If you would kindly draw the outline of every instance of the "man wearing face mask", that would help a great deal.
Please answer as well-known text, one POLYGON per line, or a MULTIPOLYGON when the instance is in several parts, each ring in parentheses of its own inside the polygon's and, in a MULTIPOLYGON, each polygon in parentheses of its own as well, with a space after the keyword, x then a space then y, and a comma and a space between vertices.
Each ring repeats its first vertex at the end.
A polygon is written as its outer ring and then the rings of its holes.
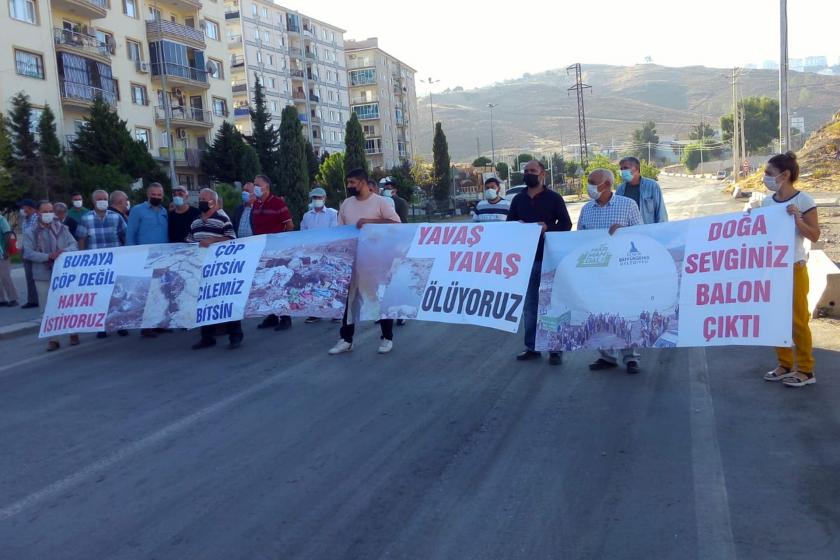
POLYGON ((83 215, 84 215, 91 211, 83 206, 83 198, 81 194, 76 192, 71 195, 71 205, 68 211, 67 215, 78 223, 80 223, 83 215))
POLYGON ((39 307, 39 303, 37 289, 32 274, 32 262, 26 259, 26 234, 28 230, 38 226, 38 215, 36 210, 35 203, 32 199, 24 199, 17 203, 20 210, 20 224, 22 236, 21 252, 21 256, 23 260, 27 291, 27 302, 20 307, 24 309, 39 307))
POLYGON ((124 191, 116 190, 111 193, 109 200, 109 205, 108 209, 119 214, 127 221, 130 213, 130 209, 131 205, 127 195, 124 191))
POLYGON ((126 245, 136 245, 168 243, 169 239, 167 210, 163 207, 163 186, 159 183, 152 183, 146 188, 147 201, 135 207, 129 215, 126 232, 126 245))
MULTIPOLYGON (((280 233, 294 230, 291 213, 282 197, 276 196, 271 192, 270 180, 264 175, 257 175, 254 180, 254 199, 251 214, 251 224, 254 235, 280 233)), ((291 328, 292 324, 290 315, 279 317, 274 314, 270 314, 257 327, 261 329, 272 328, 279 331, 291 328)))
POLYGON ((473 221, 478 222, 495 222, 506 221, 511 205, 510 201, 500 196, 500 185, 499 180, 494 177, 489 177, 484 184, 484 199, 478 202, 473 213, 473 221))
POLYGON ((168 238, 170 243, 183 243, 190 231, 191 224, 200 214, 199 210, 195 207, 189 204, 189 194, 187 188, 182 185, 178 185, 173 188, 172 205, 168 214, 167 220, 168 230, 168 238))
POLYGON ((393 178, 389 176, 382 179, 379 184, 381 195, 393 201, 395 210, 399 216, 402 223, 408 223, 408 202, 399 196, 396 184, 393 178))
MULTIPOLYGON (((326 207, 326 191, 320 187, 315 187, 309 192, 311 209, 306 212, 301 221, 301 231, 329 228, 337 226, 337 210, 326 207)), ((315 317, 307 317, 304 323, 311 324, 319 322, 321 318, 315 317)))
POLYGON ((620 160, 620 165, 622 183, 618 185, 615 194, 629 198, 635 202, 641 213, 642 219, 644 224, 667 222, 668 216, 660 186, 655 180, 640 176, 640 162, 637 158, 630 156, 620 160))
POLYGON ((255 199, 254 192, 255 186, 253 182, 246 182, 242 187, 241 198, 242 202, 236 207, 232 221, 237 238, 248 237, 253 235, 252 212, 253 203, 255 199))
POLYGON ((60 222, 66 226, 75 239, 77 237, 78 222, 69 215, 68 206, 61 202, 54 203, 54 209, 56 220, 60 222))
MULTIPOLYGON (((522 175, 527 188, 515 196, 510 204, 507 221, 518 221, 526 223, 538 223, 542 229, 531 272, 523 310, 525 335, 525 350, 516 356, 516 360, 523 361, 540 358, 541 354, 535 350, 536 324, 542 261, 544 246, 544 234, 549 231, 570 231, 572 223, 564 201, 561 195, 545 187, 545 166, 537 160, 532 160, 526 164, 522 175)), ((558 352, 550 352, 549 365, 558 365, 562 363, 562 354, 558 352)))
MULTIPOLYGON (((200 215, 193 223, 186 241, 190 243, 197 242, 201 248, 208 248, 213 244, 237 238, 233 226, 233 225, 227 216, 218 210, 219 197, 216 192, 208 188, 202 188, 199 195, 199 207, 200 215)), ((243 336, 240 320, 223 323, 229 337, 229 349, 238 348, 241 344, 243 336)), ((201 336, 200 341, 192 346, 193 350, 198 350, 216 345, 215 335, 216 324, 201 327, 201 336)))
MULTIPOLYGON (((587 191, 591 200, 585 204, 581 211, 578 221, 577 230, 608 229, 611 236, 619 228, 643 224, 642 217, 638 207, 632 199, 614 194, 612 189, 615 179, 612 171, 605 169, 596 169, 588 175, 587 191)), ((588 367, 594 371, 617 367, 618 363, 618 358, 615 352, 600 350, 600 358, 588 367)), ((628 374, 635 374, 640 371, 639 354, 629 347, 620 351, 622 359, 628 374)))
MULTIPOLYGON (((39 300, 45 309, 48 301, 50 281, 54 262, 62 252, 78 250, 77 242, 70 233, 68 228, 55 218, 53 206, 49 201, 42 201, 38 206, 39 220, 36 226, 26 231, 28 249, 25 258, 32 263, 33 275, 39 295, 39 300)), ((60 344, 57 338, 51 338, 48 342, 47 351, 53 351, 60 348, 60 344)), ((70 337, 70 346, 79 344, 79 336, 73 333, 70 337)))

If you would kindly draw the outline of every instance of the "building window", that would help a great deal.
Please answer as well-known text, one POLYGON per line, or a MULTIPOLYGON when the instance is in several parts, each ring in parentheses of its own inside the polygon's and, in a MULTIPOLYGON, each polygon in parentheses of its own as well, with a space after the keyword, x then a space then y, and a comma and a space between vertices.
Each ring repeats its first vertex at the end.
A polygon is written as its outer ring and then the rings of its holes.
POLYGON ((256 59, 258 63, 262 63, 262 55, 260 51, 259 50, 256 54, 256 59))
POLYGON ((268 56, 268 64, 269 66, 273 66, 274 64, 274 56, 270 54, 268 56))
POLYGON ((350 85, 352 86, 367 85, 376 84, 376 73, 375 69, 369 68, 370 69, 356 70, 350 71, 350 85))
POLYGON ((152 136, 150 130, 145 128, 139 128, 139 127, 135 129, 135 139, 145 143, 147 149, 152 149, 151 140, 152 136))
POLYGON ((148 105, 148 99, 147 90, 144 85, 135 84, 131 84, 131 93, 132 103, 137 105, 141 105, 145 106, 148 105))
POLYGON ((263 18, 267 18, 268 16, 268 11, 266 7, 262 7, 261 10, 261 14, 263 18))
MULTIPOLYGON (((125 15, 132 18, 137 18, 137 9, 136 0, 123 0, 123 10, 125 15)), ((159 17, 159 11, 158 13, 158 19, 159 17)))
POLYGON ((214 78, 218 79, 222 79, 224 78, 222 61, 217 59, 211 58, 208 60, 213 63, 210 67, 214 69, 209 75, 214 78))
POLYGON ((212 99, 213 111, 214 115, 222 117, 227 117, 228 115, 226 100, 222 98, 213 97, 212 99))
POLYGON ((15 49, 15 55, 16 73, 20 75, 35 78, 44 79, 45 77, 43 60, 42 55, 15 49))
POLYGON ((379 107, 378 103, 369 103, 371 104, 358 105, 353 107, 353 110, 356 114, 359 120, 372 119, 379 119, 379 107))
POLYGON ((271 108, 272 112, 277 112, 278 108, 278 103, 275 101, 271 101, 271 108))
POLYGON ((267 85, 268 83, 268 88, 272 90, 276 90, 276 79, 272 77, 269 77, 268 80, 267 85))
POLYGON ((11 18, 33 24, 36 24, 36 10, 34 1, 30 0, 9 0, 9 9, 11 18))
POLYGON ((210 38, 218 41, 220 37, 219 24, 209 19, 205 19, 205 34, 210 38))
POLYGON ((263 34, 263 42, 266 43, 270 43, 270 34, 268 31, 264 31, 263 34))
POLYGON ((252 14, 252 16, 256 17, 257 15, 257 6, 256 4, 252 4, 252 10, 251 8, 252 14))
POLYGON ((128 58, 136 62, 142 61, 142 47, 141 43, 131 40, 127 40, 126 42, 128 58))

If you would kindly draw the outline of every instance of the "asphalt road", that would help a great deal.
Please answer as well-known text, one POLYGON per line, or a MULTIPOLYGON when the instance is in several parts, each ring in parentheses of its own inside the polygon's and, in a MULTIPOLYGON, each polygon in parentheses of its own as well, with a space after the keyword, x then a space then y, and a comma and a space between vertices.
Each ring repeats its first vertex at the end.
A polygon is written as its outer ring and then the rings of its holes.
MULTIPOLYGON (((180 331, 155 339, 83 336, 83 345, 47 355, 35 337, 0 342, 0 559, 499 559, 592 558, 650 559, 733 558, 835 559, 840 557, 840 352, 817 350, 818 384, 798 391, 761 381, 760 374, 774 365, 772 350, 759 348, 689 349, 644 352, 642 374, 630 377, 621 371, 588 372, 592 352, 569 353, 560 367, 514 361, 522 338, 486 329, 415 322, 397 328, 393 353, 376 355, 378 331, 372 324, 359 329, 355 351, 338 357, 325 354, 337 337, 337 326, 326 321, 310 326, 297 319, 291 331, 260 332, 248 321, 243 348, 190 351, 197 334, 180 331)), ((719 187, 676 178, 663 180, 673 218, 737 209, 718 194, 719 187)))

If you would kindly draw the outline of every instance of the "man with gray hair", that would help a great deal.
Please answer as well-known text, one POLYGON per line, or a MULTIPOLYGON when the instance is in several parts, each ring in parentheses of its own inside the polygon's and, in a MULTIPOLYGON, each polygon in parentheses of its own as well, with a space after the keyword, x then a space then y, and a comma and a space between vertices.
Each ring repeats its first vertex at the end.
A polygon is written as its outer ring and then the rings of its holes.
MULTIPOLYGON (((334 209, 326 207, 326 191, 320 187, 315 187, 309 193, 311 208, 303 216, 301 222, 301 231, 329 228, 337 226, 338 212, 334 209)), ((311 324, 321 321, 319 317, 309 316, 304 323, 311 324)))
MULTIPOLYGON (((616 194, 612 191, 615 181, 614 173, 607 169, 597 169, 588 174, 587 191, 591 200, 584 205, 579 216, 577 230, 584 230, 607 229, 612 236, 618 228, 643 224, 642 219, 638 206, 630 199, 616 194)), ((600 358, 588 367, 593 371, 617 367, 618 359, 614 351, 600 350, 600 358)), ((622 359, 629 374, 639 373, 639 355, 630 348, 621 349, 622 359)))
POLYGON ((121 190, 116 190, 111 193, 109 200, 109 210, 116 212, 122 216, 126 222, 128 219, 130 208, 130 202, 127 194, 121 190))
POLYGON ((54 207, 55 219, 67 227, 72 236, 76 239, 78 239, 77 235, 77 231, 79 223, 68 214, 68 206, 62 202, 57 202, 52 206, 54 207))

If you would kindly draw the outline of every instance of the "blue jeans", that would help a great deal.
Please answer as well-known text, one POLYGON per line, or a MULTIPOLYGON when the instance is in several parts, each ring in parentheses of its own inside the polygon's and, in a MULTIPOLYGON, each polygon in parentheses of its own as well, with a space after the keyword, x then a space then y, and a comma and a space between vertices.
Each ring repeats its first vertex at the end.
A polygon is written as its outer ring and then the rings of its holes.
POLYGON ((539 299, 539 290, 541 271, 541 261, 535 261, 532 268, 523 308, 525 334, 524 338, 525 346, 528 350, 535 350, 535 345, 537 314, 539 299))

